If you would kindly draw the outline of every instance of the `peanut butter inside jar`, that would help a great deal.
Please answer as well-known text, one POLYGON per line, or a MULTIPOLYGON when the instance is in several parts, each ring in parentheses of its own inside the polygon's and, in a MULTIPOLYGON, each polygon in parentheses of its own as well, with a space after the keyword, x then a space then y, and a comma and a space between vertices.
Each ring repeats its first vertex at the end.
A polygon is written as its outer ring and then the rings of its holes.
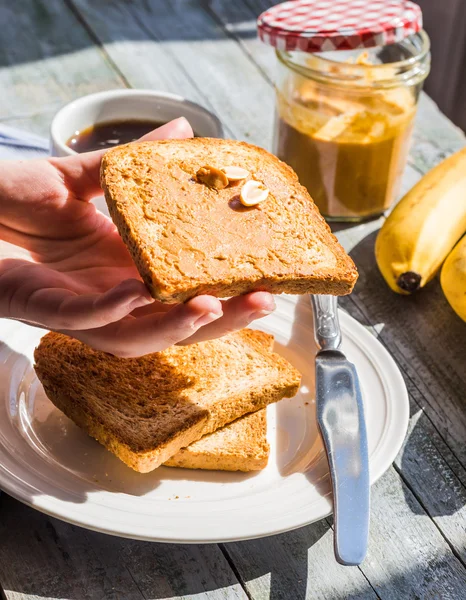
POLYGON ((406 162, 419 93, 429 69, 429 46, 427 36, 421 32, 398 44, 362 51, 333 52, 332 55, 277 52, 279 63, 274 150, 278 157, 290 165, 297 173, 301 184, 306 187, 322 213, 330 221, 359 221, 379 215, 388 209, 399 193, 402 175, 406 162))

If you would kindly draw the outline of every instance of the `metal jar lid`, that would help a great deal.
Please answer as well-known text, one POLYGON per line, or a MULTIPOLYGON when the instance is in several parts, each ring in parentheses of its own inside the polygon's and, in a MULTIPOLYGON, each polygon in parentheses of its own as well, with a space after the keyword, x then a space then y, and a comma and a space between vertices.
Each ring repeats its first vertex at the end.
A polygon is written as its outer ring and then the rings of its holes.
POLYGON ((361 49, 376 46, 381 46, 399 42, 422 29, 422 13, 419 6, 409 0, 293 0, 272 7, 260 15, 257 22, 259 37, 266 43, 282 51, 322 52, 340 50, 361 49))

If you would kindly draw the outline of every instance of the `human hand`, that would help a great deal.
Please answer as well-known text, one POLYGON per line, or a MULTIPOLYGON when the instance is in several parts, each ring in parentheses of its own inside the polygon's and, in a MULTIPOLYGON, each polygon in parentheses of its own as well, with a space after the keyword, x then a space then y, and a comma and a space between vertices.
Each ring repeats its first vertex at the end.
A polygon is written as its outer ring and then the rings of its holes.
MULTIPOLYGON (((103 152, 99 151, 70 157, 27 161, 0 161, 0 316, 19 320, 32 325, 63 332, 101 350, 125 357, 136 356, 162 350, 176 343, 190 343, 221 336, 231 331, 240 329, 275 309, 272 296, 264 292, 256 292, 224 301, 205 295, 194 298, 184 304, 169 306, 154 301, 147 290, 127 250, 111 220, 97 210, 90 200, 102 194, 99 181, 100 164, 103 152)), ((192 137, 193 133, 187 121, 182 118, 171 122, 145 136, 143 140, 192 137)))

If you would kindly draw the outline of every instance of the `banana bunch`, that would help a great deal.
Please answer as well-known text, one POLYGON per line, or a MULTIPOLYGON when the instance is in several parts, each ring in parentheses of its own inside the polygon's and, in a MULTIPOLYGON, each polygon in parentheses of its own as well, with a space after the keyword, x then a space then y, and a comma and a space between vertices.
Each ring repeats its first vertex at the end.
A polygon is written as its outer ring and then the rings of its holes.
POLYGON ((401 200, 386 220, 377 237, 375 248, 376 261, 384 278, 392 290, 401 294, 410 294, 425 286, 435 275, 443 264, 441 275, 441 285, 447 299, 453 308, 462 319, 466 321, 466 238, 458 242, 466 232, 466 147, 446 159, 425 175, 401 200))

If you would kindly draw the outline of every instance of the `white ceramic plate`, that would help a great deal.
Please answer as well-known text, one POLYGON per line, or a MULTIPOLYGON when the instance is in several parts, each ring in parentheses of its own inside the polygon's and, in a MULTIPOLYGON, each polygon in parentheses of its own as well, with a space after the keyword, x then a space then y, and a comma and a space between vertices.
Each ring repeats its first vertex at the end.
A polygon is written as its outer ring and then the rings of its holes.
MULTIPOLYGON (((313 396, 315 346, 313 340, 312 315, 308 298, 277 297, 278 311, 261 321, 261 328, 275 335, 277 350, 303 373, 302 387, 297 396, 269 407, 269 433, 271 452, 268 468, 257 474, 195 471, 163 467, 144 475, 133 472, 80 430, 51 404, 35 376, 32 366, 33 351, 43 332, 14 322, 0 320, 0 382, 0 487, 21 501, 57 518, 94 530, 135 539, 183 543, 202 543, 240 540, 276 534, 311 523, 332 513, 329 475, 321 441, 316 426, 313 396)), ((372 482, 379 478, 392 462, 405 436, 408 419, 408 398, 403 380, 392 358, 370 333, 347 314, 340 312, 344 339, 343 350, 358 369, 365 405, 372 482)))

